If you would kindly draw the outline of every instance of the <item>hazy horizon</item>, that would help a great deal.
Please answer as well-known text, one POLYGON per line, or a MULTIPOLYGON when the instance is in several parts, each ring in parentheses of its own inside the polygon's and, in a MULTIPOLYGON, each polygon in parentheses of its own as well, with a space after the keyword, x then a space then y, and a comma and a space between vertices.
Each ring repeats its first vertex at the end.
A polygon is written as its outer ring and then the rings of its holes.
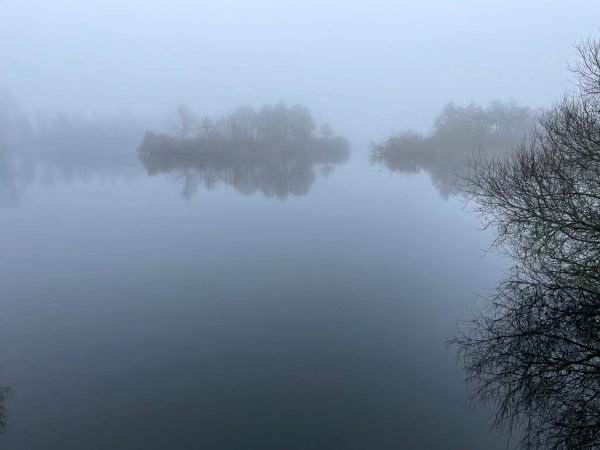
POLYGON ((248 2, 230 1, 201 5, 187 0, 140 2, 91 1, 86 3, 29 1, 0 1, 0 89, 9 93, 26 112, 36 110, 113 113, 124 112, 167 119, 176 105, 184 101, 200 114, 226 114, 239 104, 257 105, 281 100, 308 105, 318 121, 331 121, 341 134, 361 141, 382 139, 393 130, 412 128, 426 132, 437 112, 448 102, 485 104, 495 99, 510 100, 533 107, 550 105, 568 86, 566 65, 576 57, 572 44, 597 32, 600 5, 597 1, 559 2, 504 2, 498 3, 425 1, 418 4, 377 0, 366 4, 356 1, 295 1, 282 3, 268 0, 248 2))

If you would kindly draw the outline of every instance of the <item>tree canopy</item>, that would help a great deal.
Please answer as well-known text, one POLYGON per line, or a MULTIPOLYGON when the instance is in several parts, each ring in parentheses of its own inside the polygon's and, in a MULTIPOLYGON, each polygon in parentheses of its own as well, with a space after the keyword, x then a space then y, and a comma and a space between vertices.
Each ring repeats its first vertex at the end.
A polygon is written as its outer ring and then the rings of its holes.
POLYGON ((203 117, 200 121, 196 121, 192 112, 185 106, 177 107, 177 120, 175 124, 179 137, 183 139, 200 138, 216 140, 232 140, 245 141, 257 139, 266 140, 293 141, 306 141, 312 137, 316 129, 316 124, 308 109, 302 105, 293 105, 288 107, 285 103, 279 102, 274 105, 265 104, 257 112, 253 107, 246 105, 238 107, 229 116, 219 119, 207 117, 203 117))
POLYGON ((486 107, 473 103, 466 106, 457 105, 452 102, 448 103, 436 118, 430 133, 424 134, 411 130, 392 134, 383 142, 371 144, 370 151, 371 163, 383 163, 388 169, 405 173, 417 173, 422 170, 427 171, 441 196, 447 199, 453 192, 452 184, 457 174, 465 174, 465 160, 474 153, 478 153, 487 158, 506 154, 508 147, 519 143, 533 122, 533 111, 528 107, 518 105, 515 101, 503 102, 498 100, 492 102, 486 107))

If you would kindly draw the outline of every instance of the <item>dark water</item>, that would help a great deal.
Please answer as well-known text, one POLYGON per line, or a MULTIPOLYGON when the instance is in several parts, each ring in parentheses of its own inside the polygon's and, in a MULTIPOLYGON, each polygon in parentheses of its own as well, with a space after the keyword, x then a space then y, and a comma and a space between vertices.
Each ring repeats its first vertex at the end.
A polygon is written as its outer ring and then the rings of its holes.
POLYGON ((490 411, 469 408, 461 372, 442 343, 452 332, 456 321, 478 307, 473 295, 496 282, 504 263, 492 255, 480 258, 490 236, 476 230, 478 221, 463 212, 457 199, 442 199, 426 174, 398 175, 368 164, 366 153, 357 150, 346 165, 308 167, 313 175, 301 178, 303 187, 281 195, 260 185, 241 190, 221 180, 202 187, 203 174, 190 196, 185 171, 149 175, 134 157, 78 159, 72 156, 5 160, 0 191, 0 303, 0 385, 12 385, 7 433, 0 437, 0 447, 8 449, 458 449, 505 449, 506 440, 488 431, 490 411))

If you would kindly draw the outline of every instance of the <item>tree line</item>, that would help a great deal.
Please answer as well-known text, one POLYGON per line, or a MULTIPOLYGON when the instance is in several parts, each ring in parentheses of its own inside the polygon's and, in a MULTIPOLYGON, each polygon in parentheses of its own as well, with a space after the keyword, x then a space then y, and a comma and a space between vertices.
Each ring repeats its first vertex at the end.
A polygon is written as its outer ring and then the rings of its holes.
POLYGON ((121 150, 134 148, 144 134, 147 127, 145 121, 131 114, 123 113, 116 115, 101 114, 91 115, 82 113, 70 114, 63 112, 51 113, 40 111, 30 115, 22 111, 9 96, 0 94, 0 152, 15 151, 79 150, 92 151, 104 150, 109 151, 121 150))
POLYGON ((425 134, 410 130, 393 134, 384 141, 379 143, 370 143, 370 154, 375 158, 383 161, 392 160, 398 155, 415 153, 422 154, 448 154, 467 156, 474 152, 480 151, 485 154, 493 155, 499 152, 506 152, 507 146, 518 144, 526 134, 534 121, 535 111, 528 107, 518 105, 515 101, 505 102, 497 100, 492 102, 486 107, 473 103, 466 106, 455 105, 452 101, 446 105, 443 110, 435 119, 430 133, 425 134))
MULTIPOLYGON (((184 139, 200 138, 214 140, 237 140, 246 141, 251 140, 306 141, 314 137, 318 127, 307 107, 300 105, 287 106, 284 102, 280 101, 274 105, 266 104, 257 110, 250 106, 241 106, 235 109, 233 113, 228 116, 220 118, 214 118, 206 116, 197 119, 191 109, 184 105, 180 105, 177 109, 177 119, 173 125, 179 138, 184 139)), ((333 137, 335 133, 329 124, 324 124, 318 131, 319 135, 326 139, 333 137)))
POLYGON ((535 111, 528 107, 518 105, 515 101, 503 102, 498 100, 492 102, 486 107, 474 103, 464 106, 448 103, 436 118, 429 133, 425 134, 410 130, 393 134, 380 143, 371 143, 369 153, 371 163, 383 164, 388 170, 406 173, 417 173, 423 170, 429 174, 435 187, 443 198, 448 198, 453 192, 452 184, 457 174, 464 175, 466 171, 465 163, 468 157, 475 153, 487 158, 506 154, 508 147, 519 144, 534 121, 535 111))

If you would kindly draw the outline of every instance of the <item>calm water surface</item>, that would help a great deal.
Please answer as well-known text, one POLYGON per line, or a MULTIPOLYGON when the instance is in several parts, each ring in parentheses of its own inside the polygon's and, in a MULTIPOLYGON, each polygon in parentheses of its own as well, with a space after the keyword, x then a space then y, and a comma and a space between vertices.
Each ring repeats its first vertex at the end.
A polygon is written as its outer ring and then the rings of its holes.
POLYGON ((253 186, 238 189, 221 181, 203 187, 201 173, 190 196, 188 173, 174 172, 149 176, 140 162, 128 156, 112 163, 100 158, 80 162, 69 156, 43 162, 12 161, 27 175, 2 180, 0 223, 0 385, 11 385, 15 391, 8 404, 11 419, 0 446, 7 449, 474 449, 505 449, 506 440, 488 431, 490 411, 469 408, 461 372, 442 342, 453 332, 455 323, 478 307, 474 294, 496 284, 504 263, 492 255, 481 258, 490 236, 477 231, 477 219, 464 213, 457 199, 442 199, 427 174, 406 176, 368 165, 366 153, 358 149, 347 162, 330 170, 316 165, 301 189, 280 190, 253 186))

